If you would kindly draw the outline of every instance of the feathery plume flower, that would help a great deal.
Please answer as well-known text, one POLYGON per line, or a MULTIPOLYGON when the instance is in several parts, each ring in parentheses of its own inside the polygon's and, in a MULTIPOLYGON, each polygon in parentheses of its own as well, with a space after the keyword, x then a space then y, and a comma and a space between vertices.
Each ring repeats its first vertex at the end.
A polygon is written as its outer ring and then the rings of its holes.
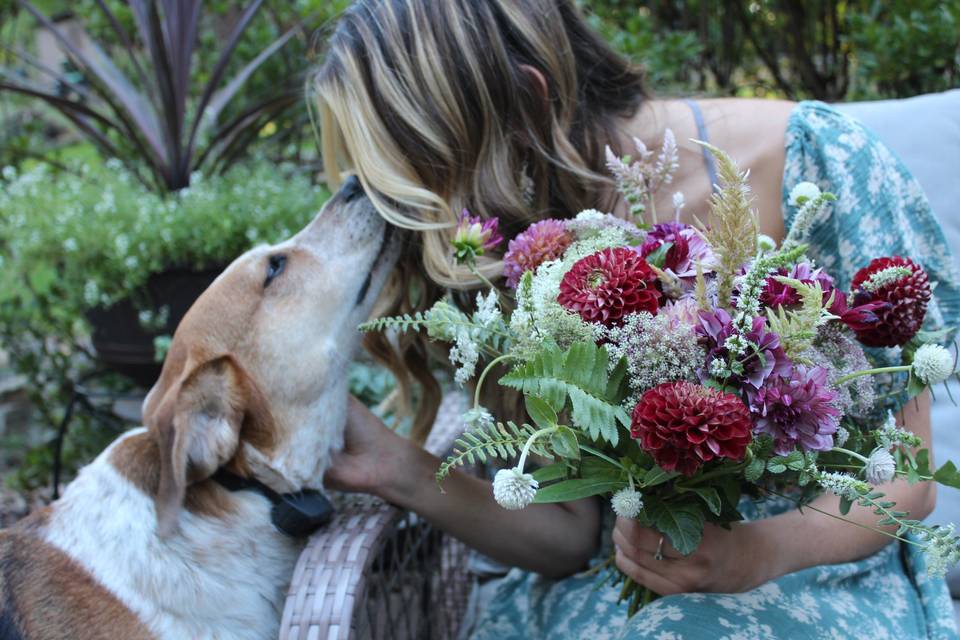
POLYGON ((865 483, 848 474, 837 472, 821 472, 817 474, 816 479, 818 483, 826 490, 839 497, 849 500, 855 500, 862 494, 869 492, 870 487, 865 483))
POLYGON ((611 499, 611 505, 614 512, 617 516, 627 518, 634 518, 639 514, 643 507, 642 494, 638 491, 631 487, 627 487, 615 492, 611 499))
POLYGON ((493 484, 494 498, 499 505, 508 510, 520 510, 529 505, 534 499, 539 485, 536 479, 530 474, 523 473, 518 467, 499 470, 495 476, 493 484))
POLYGON ((471 215, 467 209, 463 209, 452 241, 457 262, 462 264, 470 261, 490 250, 494 249, 503 241, 503 237, 498 232, 499 218, 493 217, 485 221, 478 216, 471 215))
POLYGON ((690 477, 706 462, 721 458, 741 461, 753 436, 749 410, 736 395, 684 381, 661 384, 645 393, 633 410, 630 436, 640 441, 641 448, 652 456, 658 465, 668 471, 677 471, 690 477))
POLYGON ((868 266, 858 271, 853 280, 854 304, 858 306, 876 302, 886 303, 890 305, 873 310, 879 320, 867 328, 860 330, 855 329, 858 338, 863 344, 873 347, 889 347, 902 345, 909 341, 921 328, 932 293, 927 275, 921 267, 908 258, 895 256, 871 260, 868 266))
POLYGON ((655 287, 656 276, 644 259, 630 249, 621 246, 596 252, 579 260, 563 277, 557 302, 566 309, 579 314, 585 322, 602 324, 609 327, 621 324, 626 315, 642 311, 656 315, 661 294, 655 287))
POLYGON ((750 393, 750 407, 754 417, 756 432, 773 436, 775 452, 779 455, 786 455, 797 448, 808 451, 825 451, 833 448, 833 437, 839 425, 840 412, 836 406, 837 393, 827 385, 827 370, 822 367, 809 368, 802 365, 795 365, 790 375, 770 377, 759 390, 750 393))
POLYGON ((930 386, 947 380, 954 372, 955 362, 948 350, 938 344, 923 344, 915 352, 912 365, 912 371, 923 384, 930 386))
POLYGON ((881 448, 876 448, 870 455, 864 469, 866 480, 873 485, 880 485, 892 481, 895 475, 896 467, 895 460, 888 450, 881 448))
POLYGON ((507 252, 504 257, 504 272, 507 286, 515 289, 525 271, 534 271, 543 263, 560 258, 573 241, 573 237, 561 220, 546 219, 533 224, 509 242, 507 252))

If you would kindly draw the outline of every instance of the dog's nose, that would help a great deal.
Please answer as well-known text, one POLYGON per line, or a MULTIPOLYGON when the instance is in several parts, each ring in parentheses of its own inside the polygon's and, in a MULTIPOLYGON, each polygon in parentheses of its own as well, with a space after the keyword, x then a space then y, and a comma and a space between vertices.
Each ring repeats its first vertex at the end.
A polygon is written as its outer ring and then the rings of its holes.
POLYGON ((349 202, 363 195, 364 191, 360 182, 356 175, 351 175, 343 184, 340 189, 341 197, 344 202, 349 202))

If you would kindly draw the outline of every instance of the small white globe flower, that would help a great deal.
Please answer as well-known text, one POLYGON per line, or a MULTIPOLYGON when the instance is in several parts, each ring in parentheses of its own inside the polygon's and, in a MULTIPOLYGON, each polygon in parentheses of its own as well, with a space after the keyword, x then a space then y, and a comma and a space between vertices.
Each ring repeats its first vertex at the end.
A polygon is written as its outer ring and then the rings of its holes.
POLYGON ((643 507, 642 494, 634 489, 627 487, 618 491, 612 496, 611 503, 614 512, 617 516, 627 518, 635 518, 640 512, 643 507))
POLYGON ((770 236, 763 234, 759 234, 757 237, 757 247, 760 252, 767 253, 774 251, 776 249, 777 245, 776 241, 770 236))
POLYGON ((672 197, 672 203, 675 210, 682 210, 685 206, 685 198, 683 192, 675 192, 672 197))
POLYGON ((940 345, 932 344, 922 344, 915 353, 912 366, 914 375, 923 383, 927 385, 933 385, 944 381, 954 373, 954 360, 949 351, 940 345))
POLYGON ((495 476, 493 484, 494 498, 499 505, 508 510, 521 510, 532 502, 536 494, 538 483, 531 474, 522 473, 518 468, 500 469, 495 476))
POLYGON ((896 464, 894 459, 888 450, 881 448, 877 448, 871 453, 865 466, 865 474, 867 481, 873 485, 877 485, 884 484, 891 481, 894 477, 896 469, 896 464))
POLYGON ((821 192, 818 186, 810 182, 800 182, 792 189, 789 195, 788 201, 791 206, 800 206, 821 196, 821 192))

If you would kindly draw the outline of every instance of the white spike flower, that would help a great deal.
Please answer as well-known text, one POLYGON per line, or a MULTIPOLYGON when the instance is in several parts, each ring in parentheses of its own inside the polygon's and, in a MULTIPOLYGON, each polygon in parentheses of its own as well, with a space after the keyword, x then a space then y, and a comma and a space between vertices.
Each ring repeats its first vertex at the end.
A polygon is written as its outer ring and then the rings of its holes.
POLYGON ((627 518, 635 518, 640 512, 643 506, 642 494, 631 487, 627 487, 618 491, 612 496, 611 503, 614 512, 617 516, 627 518))
POLYGON ((531 474, 523 473, 518 467, 499 470, 495 476, 493 484, 494 498, 499 505, 508 510, 516 510, 523 509, 533 501, 538 487, 538 483, 531 474))
POLYGON ((801 206, 820 197, 821 191, 818 186, 810 182, 801 182, 794 186, 789 195, 788 202, 791 206, 801 206))
POLYGON ((896 467, 895 460, 888 450, 881 448, 877 448, 871 453, 865 466, 865 474, 867 481, 874 485, 880 485, 892 481, 895 475, 896 467))
POLYGON ((933 385, 944 381, 954 373, 954 360, 949 351, 940 345, 932 344, 922 344, 915 353, 912 366, 914 375, 923 383, 927 385, 933 385))

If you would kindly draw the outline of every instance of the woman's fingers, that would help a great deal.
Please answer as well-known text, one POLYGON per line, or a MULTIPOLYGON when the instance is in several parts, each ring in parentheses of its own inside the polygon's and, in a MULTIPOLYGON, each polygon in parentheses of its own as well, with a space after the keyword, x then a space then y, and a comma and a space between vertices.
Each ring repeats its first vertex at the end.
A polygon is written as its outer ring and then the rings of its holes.
POLYGON ((660 595, 671 595, 684 592, 681 588, 671 581, 668 577, 651 570, 635 562, 629 557, 625 555, 622 549, 618 548, 616 552, 615 561, 618 568, 625 574, 636 582, 650 589, 660 595))

